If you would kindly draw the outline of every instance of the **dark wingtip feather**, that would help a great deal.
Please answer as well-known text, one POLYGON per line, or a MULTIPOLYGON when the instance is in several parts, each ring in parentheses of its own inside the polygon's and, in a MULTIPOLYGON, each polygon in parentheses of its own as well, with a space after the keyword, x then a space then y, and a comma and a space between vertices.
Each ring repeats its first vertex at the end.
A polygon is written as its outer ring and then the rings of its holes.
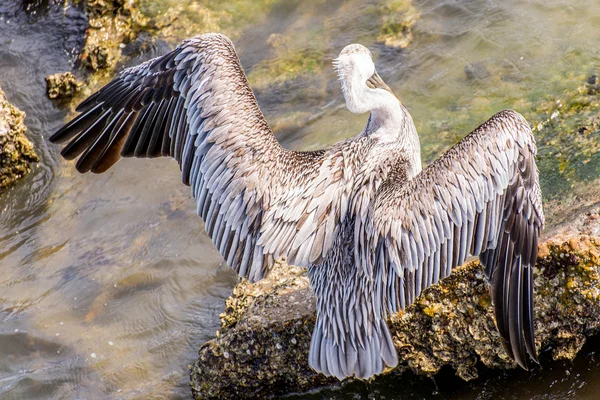
POLYGON ((97 105, 97 101, 100 95, 99 91, 91 95, 84 100, 76 107, 75 111, 78 112, 84 112, 92 108, 96 105, 97 105))
POLYGON ((533 285, 533 274, 532 265, 526 265, 524 273, 524 291, 523 304, 524 326, 525 344, 527 352, 533 361, 539 364, 536 350, 534 332, 535 333, 533 319, 534 321, 533 308, 533 294, 534 290, 533 285))
POLYGON ((78 160, 76 164, 76 169, 81 173, 85 173, 90 171, 108 144, 111 137, 110 133, 114 127, 120 120, 124 111, 122 110, 115 115, 113 115, 95 141, 78 160))
POLYGON ((50 136, 49 141, 53 143, 63 143, 71 139, 90 127, 95 121, 102 111, 101 104, 97 104, 97 105, 85 113, 78 116, 60 128, 60 129, 50 136))
POLYGON ((96 119, 91 121, 91 125, 85 130, 78 134, 79 135, 69 142, 61 152, 61 154, 65 159, 70 160, 74 159, 83 153, 90 145, 96 141, 106 122, 106 118, 110 115, 110 111, 105 111, 101 116, 96 119))
POLYGON ((124 114, 121 123, 116 126, 110 136, 112 138, 107 146, 106 145, 102 152, 92 166, 91 172, 97 174, 105 172, 117 162, 119 161, 121 157, 120 153, 127 137, 138 116, 138 112, 131 114, 124 114))
POLYGON ((75 110, 82 113, 94 108, 98 103, 105 103, 107 99, 111 96, 110 93, 114 93, 115 89, 122 88, 125 84, 120 78, 116 78, 94 93, 85 99, 77 106, 75 110), (107 98, 107 93, 109 95, 107 98))
POLYGON ((508 288, 508 308, 509 332, 510 342, 515 361, 524 369, 528 370, 527 356, 525 348, 525 341, 523 333, 523 275, 524 271, 519 257, 513 261, 510 276, 510 283, 508 288))

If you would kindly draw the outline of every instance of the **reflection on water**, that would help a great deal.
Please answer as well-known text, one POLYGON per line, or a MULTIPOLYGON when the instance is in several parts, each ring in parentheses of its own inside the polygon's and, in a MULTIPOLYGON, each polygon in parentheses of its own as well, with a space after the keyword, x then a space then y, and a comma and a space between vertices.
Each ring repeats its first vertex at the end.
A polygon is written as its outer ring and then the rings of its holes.
MULTIPOLYGON (((187 188, 180 184, 177 165, 169 160, 124 160, 103 175, 79 175, 44 139, 63 122, 65 111, 44 97, 44 76, 69 69, 85 28, 85 18, 78 9, 55 6, 24 8, 19 0, 7 0, 0 7, 0 83, 10 100, 26 112, 30 135, 43 160, 26 179, 0 196, 0 398, 188 398, 187 369, 201 343, 215 335, 220 311, 236 280, 205 235, 187 188)), ((573 3, 566 0, 524 2, 481 0, 462 2, 447 0, 414 2, 421 17, 414 27, 415 41, 405 50, 389 48, 377 42, 383 3, 350 1, 271 2, 242 30, 232 20, 224 32, 234 36, 242 61, 258 91, 259 101, 286 147, 308 149, 322 147, 360 132, 367 116, 350 115, 344 108, 337 80, 329 63, 346 43, 360 41, 374 51, 379 71, 410 110, 421 133, 424 159, 428 161, 498 110, 513 107, 535 121, 535 103, 560 97, 584 82, 599 60, 600 10, 592 0, 573 3), (300 70, 291 70, 294 76, 272 86, 267 78, 294 61, 293 52, 303 54, 300 70)), ((387 398, 471 398, 475 399, 576 398, 584 392, 571 392, 572 384, 558 385, 552 396, 535 395, 570 371, 581 376, 574 383, 594 387, 587 370, 600 371, 597 361, 581 364, 580 360, 572 367, 554 366, 535 373, 539 381, 522 372, 464 388, 460 395, 440 382, 438 390, 429 380, 387 378, 374 386, 354 385, 337 392, 317 394, 316 398, 369 398, 368 391, 387 398), (515 395, 511 379, 528 388, 525 396, 515 395)), ((592 157, 585 165, 586 175, 563 174, 558 167, 556 137, 539 133, 540 165, 546 199, 567 199, 574 186, 595 180, 600 170, 600 159, 592 157)), ((572 161, 586 144, 574 142, 566 162, 572 161)), ((149 0, 145 3, 159 5, 161 1, 149 0)))

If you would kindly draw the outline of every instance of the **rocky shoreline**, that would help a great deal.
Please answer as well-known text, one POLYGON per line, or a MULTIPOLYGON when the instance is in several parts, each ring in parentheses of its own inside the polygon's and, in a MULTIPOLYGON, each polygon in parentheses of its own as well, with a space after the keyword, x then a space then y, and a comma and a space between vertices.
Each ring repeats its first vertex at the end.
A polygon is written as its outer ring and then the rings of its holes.
MULTIPOLYGON (((190 368, 191 387, 195 398, 243 398, 274 396, 340 384, 337 380, 315 374, 308 366, 307 355, 314 322, 314 301, 304 269, 279 265, 266 280, 253 284, 242 282, 235 289, 222 316, 222 327, 215 338, 201 347, 198 360, 190 368)), ((404 314, 393 316, 389 321, 402 363, 391 374, 409 371, 433 377, 443 366, 450 366, 461 379, 470 380, 477 378, 480 367, 506 369, 517 366, 503 352, 494 323, 490 298, 484 276, 478 263, 472 263, 458 269, 448 279, 425 292, 404 314)), ((599 307, 593 302, 598 300, 600 232, 583 234, 585 225, 594 223, 596 213, 582 219, 579 230, 562 233, 542 245, 536 275, 536 325, 538 350, 557 359, 573 359, 588 337, 600 331, 599 307)), ((172 45, 180 40, 172 40, 206 31, 226 31, 234 40, 244 24, 252 21, 242 4, 238 10, 239 15, 218 13, 209 6, 178 5, 163 13, 145 13, 137 0, 91 0, 85 4, 89 22, 85 47, 79 60, 89 73, 85 86, 77 98, 85 95, 114 74, 117 64, 126 59, 130 47, 151 43, 159 38, 169 38, 172 45), (239 26, 229 31, 229 20, 237 20, 239 26)), ((597 81, 588 81, 586 85, 562 96, 563 102, 553 99, 533 104, 526 116, 533 124, 544 146, 549 139, 569 137, 575 129, 585 139, 596 130, 597 81), (582 106, 589 126, 574 118, 582 113, 582 106)), ((320 74, 324 67, 322 50, 318 49, 299 58, 292 58, 294 39, 283 35, 272 35, 268 41, 277 60, 257 64, 247 72, 260 101, 268 93, 290 85, 295 93, 304 93, 303 77, 320 74), (266 77, 282 77, 273 82, 266 77)), ((410 2, 398 1, 387 4, 385 9, 374 11, 373 15, 382 15, 377 40, 389 47, 404 48, 413 40, 412 28, 419 16, 410 2)), ((288 116, 284 110, 271 122, 279 133, 306 124, 307 119, 295 111, 288 116)), ((579 156, 580 146, 567 155, 565 165, 579 156)), ((559 204, 549 204, 553 215, 561 214, 559 204)), ((314 83, 308 87, 328 87, 325 82, 314 83)), ((490 72, 476 75, 478 79, 487 79, 490 72)), ((265 13, 273 5, 266 3, 262 5, 265 13)))
MULTIPOLYGON (((315 374, 308 366, 307 356, 315 318, 314 301, 304 269, 280 264, 265 281, 252 284, 242 281, 228 300, 218 336, 201 347, 198 359, 190 368, 191 388, 195 398, 243 398, 275 396, 340 384, 337 380, 315 374)), ((481 368, 511 369, 517 367, 503 352, 494 323, 491 302, 484 276, 478 263, 474 262, 457 269, 448 279, 426 291, 405 313, 392 316, 389 321, 401 362, 391 374, 401 374, 407 371, 433 377, 444 367, 449 366, 464 380, 477 379, 481 368)), ((573 359, 589 336, 600 333, 600 215, 590 212, 542 244, 535 278, 537 347, 544 358, 573 359)), ((85 85, 69 72, 49 77, 50 97, 80 100, 113 76, 119 63, 138 52, 131 50, 152 42, 158 37, 167 37, 175 43, 181 38, 209 30, 222 31, 234 20, 242 26, 252 20, 243 6, 234 14, 223 14, 196 4, 178 5, 167 13, 144 14, 140 0, 89 0, 82 3, 70 0, 65 3, 83 4, 88 20, 85 44, 78 61, 85 71, 85 85), (190 19, 191 15, 203 15, 202 26, 190 19)), ((555 164, 557 157, 565 167, 562 173, 574 175, 573 193, 599 193, 597 188, 584 188, 571 165, 574 160, 589 160, 599 152, 593 138, 600 126, 598 111, 600 84, 596 75, 590 75, 585 84, 561 96, 562 102, 553 98, 533 104, 520 104, 536 131, 540 144, 560 150, 553 154, 542 154, 542 162, 555 164)), ((329 63, 318 46, 310 52, 294 58, 294 37, 280 34, 269 38, 273 58, 261 61, 248 71, 260 101, 266 101, 270 92, 292 92, 296 96, 316 87, 322 88, 308 100, 321 96, 329 87, 325 77, 319 85, 305 85, 306 76, 320 76, 329 63), (272 75, 282 76, 281 81, 271 82, 272 75)), ((10 105, 0 90, 0 190, 25 175, 33 162, 38 161, 31 144, 25 137, 24 113, 10 105)), ((377 42, 390 48, 405 48, 413 39, 413 26, 419 17, 411 2, 393 0, 383 9, 372 12, 380 21, 381 29, 377 34, 377 42)), ((304 114, 283 109, 272 122, 278 132, 293 131, 315 119, 311 107, 304 114)), ((546 202, 560 221, 570 220, 576 198, 572 203, 559 204, 563 199, 546 202)), ((488 79, 490 73, 476 64, 464 69, 468 79, 488 79)), ((267 1, 263 6, 266 13, 273 5, 267 1)), ((241 27, 227 33, 234 38, 241 27)))
POLYGON ((20 110, 10 103, 0 88, 0 190, 4 189, 26 175, 31 169, 31 163, 38 162, 39 158, 33 149, 33 145, 25 135, 27 129, 24 123, 25 113, 20 110))
MULTIPOLYGON (((253 284, 243 281, 234 290, 221 317, 222 327, 215 338, 201 347, 197 361, 190 367, 191 387, 195 399, 223 399, 267 397, 306 391, 339 384, 337 380, 314 373, 308 366, 307 356, 315 318, 314 301, 304 269, 280 264, 266 280, 253 284)), ((493 310, 486 280, 480 265, 474 261, 456 269, 451 276, 428 289, 405 312, 391 317, 389 323, 400 361, 399 367, 388 373, 399 374, 408 371, 432 377, 447 365, 461 378, 467 381, 477 378, 481 368, 512 369, 518 367, 506 355, 500 343, 493 317, 493 310)), ((583 215, 540 245, 535 281, 536 296, 535 303, 536 344, 542 358, 573 360, 588 338, 600 332, 600 217, 596 211, 583 215)))

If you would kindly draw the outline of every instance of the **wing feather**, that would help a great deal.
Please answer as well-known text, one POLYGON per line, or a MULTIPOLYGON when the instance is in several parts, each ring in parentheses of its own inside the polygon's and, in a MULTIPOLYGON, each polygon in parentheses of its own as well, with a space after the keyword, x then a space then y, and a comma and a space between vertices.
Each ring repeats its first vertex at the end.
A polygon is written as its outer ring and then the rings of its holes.
POLYGON ((479 256, 490 281, 497 325, 507 351, 522 367, 527 368, 528 355, 536 361, 533 327, 533 294, 532 271, 537 255, 537 240, 544 223, 537 167, 535 163, 536 146, 531 130, 522 115, 509 110, 497 114, 465 138, 412 180, 390 178, 379 190, 370 211, 364 234, 357 237, 367 243, 357 243, 357 248, 377 255, 371 258, 362 254, 361 259, 374 263, 378 284, 388 288, 384 302, 387 311, 393 313, 411 303, 421 290, 449 274, 452 269, 464 263, 469 254, 479 256), (405 254, 400 259, 394 254, 405 254))
POLYGON ((361 151, 350 141, 345 141, 326 151, 306 152, 290 152, 279 145, 260 110, 230 40, 219 34, 205 34, 186 40, 170 53, 123 71, 111 82, 80 104, 77 110, 83 113, 54 134, 49 140, 60 143, 69 141, 62 153, 68 159, 79 158, 76 167, 81 172, 103 173, 121 158, 133 156, 143 158, 170 156, 179 162, 184 183, 190 185, 197 202, 197 212, 206 222, 206 230, 225 259, 241 276, 254 280, 260 279, 269 271, 274 260, 287 256, 290 262, 306 266, 310 261, 318 262, 332 245, 339 223, 347 214, 348 203, 338 199, 350 197, 353 166, 346 159, 361 151))

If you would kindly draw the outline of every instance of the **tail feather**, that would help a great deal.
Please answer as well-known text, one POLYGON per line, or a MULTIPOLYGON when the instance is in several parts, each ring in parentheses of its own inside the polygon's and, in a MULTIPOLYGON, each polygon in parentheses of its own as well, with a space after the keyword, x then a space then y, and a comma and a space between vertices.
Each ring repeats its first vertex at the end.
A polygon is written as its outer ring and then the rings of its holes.
POLYGON ((349 335, 337 342, 332 335, 327 335, 324 329, 322 320, 318 319, 313 333, 309 355, 309 364, 314 370, 327 376, 334 376, 340 380, 354 376, 360 379, 367 379, 383 372, 387 367, 394 368, 398 363, 398 357, 388 328, 384 320, 379 320, 378 325, 371 328, 371 334, 362 338, 363 347, 349 335))

